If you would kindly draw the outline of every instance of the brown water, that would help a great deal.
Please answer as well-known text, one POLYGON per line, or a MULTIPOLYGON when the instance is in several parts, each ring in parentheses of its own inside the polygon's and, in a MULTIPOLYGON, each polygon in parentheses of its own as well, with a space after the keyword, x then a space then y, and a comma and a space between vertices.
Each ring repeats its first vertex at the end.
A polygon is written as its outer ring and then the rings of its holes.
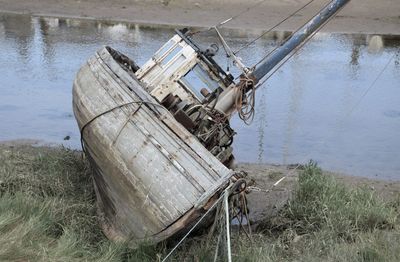
MULTIPOLYGON (((234 145, 236 158, 242 162, 289 164, 306 162, 314 158, 323 168, 355 175, 400 180, 400 38, 387 36, 328 34, 322 33, 317 35, 276 73, 257 93, 255 122, 248 127, 236 118, 231 122, 237 133, 234 145), (366 91, 391 58, 390 63, 370 91, 366 91)), ((72 112, 71 97, 72 80, 80 66, 103 45, 109 45, 123 52, 141 65, 165 42, 174 34, 173 29, 96 21, 33 17, 20 15, 0 14, 0 140, 22 139, 27 138, 36 139, 80 149, 79 134, 72 112), (70 139, 64 140, 67 135, 70 139)), ((239 54, 247 65, 252 65, 285 37, 288 33, 273 33, 261 39, 239 54)), ((258 32, 223 30, 232 49, 236 49, 251 40, 258 32)), ((218 41, 213 33, 197 35, 196 40, 204 46, 218 41)), ((222 67, 226 67, 226 59, 221 51, 217 58, 222 67)))

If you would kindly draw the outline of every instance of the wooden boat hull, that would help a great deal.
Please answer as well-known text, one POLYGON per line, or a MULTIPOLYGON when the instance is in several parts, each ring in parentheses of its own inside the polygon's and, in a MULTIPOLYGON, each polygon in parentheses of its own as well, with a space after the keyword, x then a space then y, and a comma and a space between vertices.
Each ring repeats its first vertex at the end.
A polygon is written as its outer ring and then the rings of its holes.
POLYGON ((185 229, 198 219, 215 200, 218 193, 226 187, 233 172, 219 161, 163 107, 145 91, 143 84, 135 78, 134 72, 127 68, 126 57, 108 47, 104 47, 100 50, 84 64, 76 76, 73 87, 73 108, 81 133, 85 152, 94 170, 94 182, 98 206, 101 214, 103 230, 110 239, 120 240, 157 242, 170 237, 185 229))

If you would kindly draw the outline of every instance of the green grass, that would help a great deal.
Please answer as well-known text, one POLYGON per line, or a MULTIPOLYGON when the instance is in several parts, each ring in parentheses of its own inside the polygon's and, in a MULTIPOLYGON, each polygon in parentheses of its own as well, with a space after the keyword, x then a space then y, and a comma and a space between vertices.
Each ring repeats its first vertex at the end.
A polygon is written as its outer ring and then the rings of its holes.
POLYGON ((81 154, 65 149, 35 149, 31 148, 26 150, 6 149, 1 149, 0 156, 0 261, 79 261, 86 260, 90 261, 153 260, 155 251, 143 248, 136 251, 131 250, 123 243, 113 243, 104 236, 97 222, 95 201, 89 166, 82 159, 81 154))
POLYGON ((277 241, 273 244, 279 248, 275 251, 282 257, 289 260, 310 261, 400 261, 400 245, 398 245, 400 238, 398 219, 400 206, 398 202, 386 202, 378 197, 374 192, 366 188, 359 188, 351 189, 340 183, 332 176, 324 175, 321 169, 311 161, 300 174, 298 184, 293 197, 277 217, 265 222, 261 228, 263 232, 277 241))
POLYGON ((331 176, 325 176, 315 163, 311 162, 299 177, 299 183, 293 200, 289 202, 288 207, 285 211, 285 215, 289 218, 295 221, 294 226, 297 232, 302 233, 312 232, 323 229, 329 229, 335 236, 352 241, 359 231, 371 231, 377 229, 391 229, 395 227, 397 219, 397 211, 381 199, 376 196, 374 192, 365 188, 349 189, 340 184, 331 176))
MULTIPOLYGON (((173 243, 162 243, 156 246, 142 246, 133 251, 127 244, 110 242, 103 234, 98 224, 90 168, 79 153, 62 148, 55 149, 26 147, 13 149, 0 147, 0 261, 156 261, 165 256, 173 243)), ((337 182, 334 177, 326 175, 312 161, 302 169, 294 196, 277 216, 261 224, 253 234, 253 244, 241 232, 233 232, 232 247, 234 261, 400 261, 400 234, 399 225, 400 197, 395 203, 382 200, 367 188, 349 188, 337 182)), ((209 241, 206 237, 193 237, 186 240, 173 256, 173 261, 210 261, 214 258, 216 236, 209 241)))

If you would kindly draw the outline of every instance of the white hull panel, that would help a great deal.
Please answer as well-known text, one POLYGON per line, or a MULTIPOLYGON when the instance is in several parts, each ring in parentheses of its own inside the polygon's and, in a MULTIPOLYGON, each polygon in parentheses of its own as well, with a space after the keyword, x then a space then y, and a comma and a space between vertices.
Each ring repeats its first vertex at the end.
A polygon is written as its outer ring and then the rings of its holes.
POLYGON ((84 128, 82 134, 86 152, 95 170, 94 179, 98 204, 103 217, 103 227, 109 238, 139 241, 144 240, 156 242, 171 236, 193 222, 212 201, 214 195, 226 186, 233 172, 227 168, 202 146, 200 142, 175 120, 173 116, 150 96, 141 85, 132 72, 125 71, 110 53, 110 48, 103 48, 80 69, 74 82, 73 93, 73 109, 80 129, 84 128))

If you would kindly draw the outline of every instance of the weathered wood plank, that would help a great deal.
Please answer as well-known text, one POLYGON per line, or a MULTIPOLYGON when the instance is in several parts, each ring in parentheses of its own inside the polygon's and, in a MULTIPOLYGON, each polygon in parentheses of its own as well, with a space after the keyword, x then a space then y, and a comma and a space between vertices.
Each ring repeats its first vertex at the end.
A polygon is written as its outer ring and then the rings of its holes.
MULTIPOLYGON (((150 238, 158 240, 167 237, 183 227, 183 223, 172 226, 179 218, 194 219, 188 212, 195 207, 200 207, 222 187, 226 184, 232 173, 209 152, 186 129, 176 122, 171 114, 161 107, 147 104, 135 103, 111 111, 97 118, 86 127, 83 134, 87 152, 99 171, 95 176, 97 193, 103 195, 97 196, 106 211, 106 220, 113 232, 124 238, 133 237, 137 239, 150 238)), ((157 103, 143 88, 134 76, 123 69, 111 56, 106 49, 102 49, 83 66, 74 81, 73 98, 74 112, 80 128, 100 114, 125 103, 145 101, 157 103)))
MULTIPOLYGON (((170 113, 164 110, 158 110, 158 117, 180 138, 179 142, 185 143, 192 148, 189 153, 198 154, 197 159, 195 155, 191 155, 198 160, 201 164, 203 166, 213 170, 212 174, 219 178, 227 175, 230 171, 213 156, 208 150, 204 150, 203 145, 182 126, 174 118, 170 113)), ((140 92, 141 88, 139 82, 135 81, 135 76, 129 74, 117 65, 116 61, 112 60, 105 50, 106 49, 99 51, 98 56, 104 60, 106 65, 110 67, 110 73, 113 72, 118 75, 117 82, 124 82, 125 86, 129 86, 137 96, 138 95, 143 100, 145 100, 157 103, 155 99, 145 92, 140 92)), ((127 88, 122 89, 130 96, 132 91, 127 88)), ((122 84, 121 87, 125 87, 122 84)), ((149 108, 153 110, 155 108, 149 108)))

